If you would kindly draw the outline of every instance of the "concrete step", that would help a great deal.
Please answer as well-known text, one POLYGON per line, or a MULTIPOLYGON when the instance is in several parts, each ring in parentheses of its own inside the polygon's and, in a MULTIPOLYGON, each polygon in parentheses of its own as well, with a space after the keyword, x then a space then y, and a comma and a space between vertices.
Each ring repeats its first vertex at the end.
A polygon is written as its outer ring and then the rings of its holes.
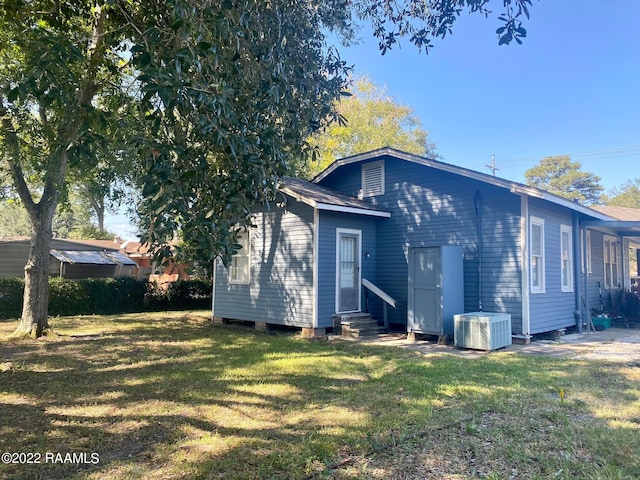
POLYGON ((338 314, 334 316, 334 333, 341 334, 345 336, 357 337, 366 336, 374 336, 382 333, 386 333, 386 329, 384 327, 380 327, 377 320, 371 318, 369 313, 358 313, 338 314))
POLYGON ((348 323, 354 321, 364 321, 371 319, 370 313, 366 313, 358 312, 359 313, 354 313, 338 314, 334 315, 334 321, 338 321, 341 323, 348 323))
POLYGON ((356 338, 361 337, 372 336, 376 336, 382 334, 387 333, 387 329, 383 327, 378 326, 376 322, 376 325, 372 325, 352 328, 348 326, 343 326, 342 331, 342 335, 356 338))

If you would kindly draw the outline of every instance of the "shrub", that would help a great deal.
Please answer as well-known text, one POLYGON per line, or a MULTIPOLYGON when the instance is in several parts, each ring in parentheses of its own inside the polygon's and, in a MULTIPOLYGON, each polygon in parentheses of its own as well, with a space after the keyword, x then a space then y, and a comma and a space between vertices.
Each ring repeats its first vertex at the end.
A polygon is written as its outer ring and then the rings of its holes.
MULTIPOLYGON (((200 280, 180 280, 172 284, 166 289, 160 289, 154 284, 127 277, 115 278, 94 278, 75 280, 56 278, 50 278, 50 290, 49 315, 111 314, 134 312, 207 308, 211 306, 212 288, 212 281, 200 280)), ((24 280, 19 278, 0 278, 0 318, 19 318, 21 314, 24 288, 24 280)))
POLYGON ((172 309, 189 308, 205 308, 211 304, 212 290, 212 284, 210 281, 196 280, 179 280, 170 285, 167 291, 167 297, 169 305, 172 309))
POLYGON ((49 279, 50 288, 49 311, 49 315, 53 316, 60 315, 79 315, 92 313, 88 295, 86 291, 79 282, 61 278, 55 277, 49 279))
POLYGON ((102 314, 111 314, 140 311, 144 311, 144 298, 147 288, 147 282, 137 280, 127 277, 121 277, 119 278, 94 278, 78 280, 77 282, 81 285, 86 292, 90 307, 91 313, 102 314))
POLYGON ((23 303, 24 279, 12 277, 10 278, 0 278, 0 318, 18 318, 21 316, 23 303))
POLYGON ((155 283, 151 285, 145 296, 145 308, 152 311, 165 310, 197 309, 210 307, 212 298, 212 282, 208 280, 179 280, 171 284, 166 288, 160 288, 155 283))

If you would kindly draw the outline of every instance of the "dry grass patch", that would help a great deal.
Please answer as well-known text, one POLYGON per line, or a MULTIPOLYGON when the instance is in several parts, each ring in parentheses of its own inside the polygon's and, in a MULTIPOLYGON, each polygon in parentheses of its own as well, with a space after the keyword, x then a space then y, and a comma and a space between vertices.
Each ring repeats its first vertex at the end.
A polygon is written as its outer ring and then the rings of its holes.
MULTIPOLYGON (((555 359, 495 353, 474 361, 455 357, 427 358, 414 352, 303 338, 296 334, 263 334, 241 326, 211 326, 208 311, 53 319, 53 326, 62 336, 34 341, 0 341, 0 404, 0 452, 99 453, 99 463, 52 463, 0 465, 0 478, 167 479, 275 479, 562 478, 640 478, 640 401, 638 365, 555 359)), ((16 325, 0 322, 0 339, 16 325)))

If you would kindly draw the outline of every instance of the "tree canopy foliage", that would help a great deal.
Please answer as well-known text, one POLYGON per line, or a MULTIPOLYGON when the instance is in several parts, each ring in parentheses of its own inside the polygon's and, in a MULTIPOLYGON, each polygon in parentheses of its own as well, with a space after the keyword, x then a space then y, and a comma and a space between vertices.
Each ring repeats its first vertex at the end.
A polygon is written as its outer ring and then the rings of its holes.
POLYGON ((0 237, 31 236, 31 225, 27 214, 23 207, 18 202, 2 199, 0 202, 0 237))
POLYGON ((315 133, 309 140, 310 145, 317 149, 318 153, 317 161, 307 163, 302 173, 304 176, 311 177, 323 170, 337 159, 388 146, 404 151, 434 158, 438 157, 433 143, 428 140, 428 133, 423 127, 410 106, 401 104, 387 94, 386 90, 374 84, 366 78, 356 80, 348 96, 344 96, 336 103, 335 108, 340 120, 315 133))
POLYGON ((600 183, 601 179, 595 174, 582 171, 582 164, 572 161, 570 156, 566 155, 545 157, 538 165, 525 172, 526 183, 530 185, 583 204, 588 205, 601 203, 603 188, 600 183))
POLYGON ((640 209, 640 177, 625 183, 619 187, 614 189, 610 192, 609 192, 605 201, 606 205, 613 206, 617 206, 640 209))
MULTIPOLYGON (((252 204, 272 197, 278 177, 285 172, 289 161, 307 154, 306 138, 334 116, 333 103, 348 86, 349 67, 340 59, 337 48, 327 40, 329 31, 348 41, 353 40, 359 20, 372 23, 383 54, 403 37, 418 48, 429 50, 432 38, 446 36, 463 10, 489 15, 488 0, 462 0, 458 2, 388 0, 312 0, 305 2, 246 0, 75 0, 5 0, 0 5, 0 160, 30 218, 33 233, 32 248, 25 270, 25 303, 19 330, 40 335, 46 326, 48 260, 53 218, 58 204, 66 197, 70 180, 97 178, 100 171, 121 172, 122 162, 134 173, 142 193, 139 208, 144 240, 154 245, 165 243, 179 229, 186 241, 211 255, 229 259, 235 247, 236 224, 247 223, 252 204)), ((528 14, 529 0, 503 0, 499 44, 527 36, 520 19, 528 14)))

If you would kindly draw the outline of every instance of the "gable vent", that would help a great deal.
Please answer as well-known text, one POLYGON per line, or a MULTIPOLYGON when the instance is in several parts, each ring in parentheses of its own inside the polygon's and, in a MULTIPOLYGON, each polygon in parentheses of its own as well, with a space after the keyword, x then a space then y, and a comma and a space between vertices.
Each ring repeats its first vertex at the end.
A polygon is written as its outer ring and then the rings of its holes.
POLYGON ((362 191, 363 197, 382 195, 384 194, 384 161, 378 161, 362 165, 362 191))

